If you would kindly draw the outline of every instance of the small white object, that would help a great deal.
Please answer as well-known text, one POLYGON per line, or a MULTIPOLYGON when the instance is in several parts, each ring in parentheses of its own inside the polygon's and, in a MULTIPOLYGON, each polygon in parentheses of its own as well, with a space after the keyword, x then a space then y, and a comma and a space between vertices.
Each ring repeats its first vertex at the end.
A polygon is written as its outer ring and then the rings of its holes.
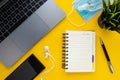
POLYGON ((51 59, 50 60, 52 64, 51 68, 43 73, 40 79, 40 80, 48 80, 46 76, 46 75, 54 69, 56 64, 55 65, 55 60, 53 56, 50 54, 49 47, 48 46, 44 46, 45 56, 45 58, 50 58, 47 60, 51 59), (43 78, 44 78, 45 79, 43 79, 43 78))
POLYGON ((45 54, 45 58, 48 58, 50 53, 49 51, 49 47, 47 46, 44 47, 45 54))

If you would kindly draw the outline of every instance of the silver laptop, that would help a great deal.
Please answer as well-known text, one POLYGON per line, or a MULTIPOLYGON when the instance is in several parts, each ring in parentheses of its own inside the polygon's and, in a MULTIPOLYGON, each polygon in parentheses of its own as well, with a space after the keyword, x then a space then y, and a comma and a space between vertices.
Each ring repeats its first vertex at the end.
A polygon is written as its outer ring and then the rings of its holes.
POLYGON ((0 60, 5 66, 9 68, 10 67, 19 59, 24 55, 26 51, 27 51, 39 40, 46 34, 59 22, 65 17, 65 14, 58 6, 53 0, 0 0, 0 60))

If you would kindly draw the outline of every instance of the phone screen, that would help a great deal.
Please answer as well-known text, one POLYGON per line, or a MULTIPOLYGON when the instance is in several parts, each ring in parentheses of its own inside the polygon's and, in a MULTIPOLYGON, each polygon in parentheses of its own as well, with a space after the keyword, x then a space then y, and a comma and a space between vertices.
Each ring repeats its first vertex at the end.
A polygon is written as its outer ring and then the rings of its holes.
POLYGON ((38 60, 33 54, 25 60, 19 67, 8 76, 5 80, 33 80, 44 68, 45 70, 45 66, 39 61, 38 60))

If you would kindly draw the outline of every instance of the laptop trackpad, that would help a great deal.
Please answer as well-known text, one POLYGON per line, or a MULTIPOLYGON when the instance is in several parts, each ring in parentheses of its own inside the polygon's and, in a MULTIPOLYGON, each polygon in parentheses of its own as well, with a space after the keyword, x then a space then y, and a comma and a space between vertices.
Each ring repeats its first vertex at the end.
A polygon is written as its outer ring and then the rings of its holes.
POLYGON ((0 48, 0 61, 2 61, 2 62, 5 66, 9 68, 11 66, 23 55, 23 51, 22 53, 21 50, 17 47, 19 46, 15 46, 17 45, 8 37, 1 43, 0 48))
POLYGON ((12 40, 13 38, 13 42, 14 40, 15 42, 22 51, 25 52, 28 50, 41 38, 50 30, 48 26, 47 26, 45 22, 42 21, 38 15, 34 13, 33 15, 28 18, 25 22, 22 22, 24 23, 19 26, 21 27, 18 27, 10 36, 12 40))

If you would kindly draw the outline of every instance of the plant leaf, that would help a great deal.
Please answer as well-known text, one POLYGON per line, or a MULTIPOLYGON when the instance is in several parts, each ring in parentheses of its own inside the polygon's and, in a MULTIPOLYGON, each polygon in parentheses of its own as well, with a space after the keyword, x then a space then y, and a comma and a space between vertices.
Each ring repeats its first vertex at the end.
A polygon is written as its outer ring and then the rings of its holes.
POLYGON ((110 27, 106 27, 106 30, 110 30, 112 28, 110 27))
POLYGON ((104 0, 102 0, 104 10, 105 9, 107 9, 107 6, 104 0))
POLYGON ((114 7, 115 5, 113 3, 111 6, 110 4, 110 8, 112 12, 114 11, 114 7))
POLYGON ((116 31, 120 33, 120 25, 118 25, 118 29, 116 31))
POLYGON ((106 29, 106 27, 104 23, 103 25, 103 29, 107 30, 106 29))
POLYGON ((111 17, 108 19, 113 19, 116 15, 120 15, 120 11, 118 12, 114 13, 116 14, 112 13, 108 13, 112 15, 108 17, 111 17))
POLYGON ((120 25, 118 25, 118 28, 120 28, 120 25))
POLYGON ((114 8, 113 13, 115 13, 117 9, 117 5, 114 5, 114 8))
POLYGON ((103 7, 103 15, 105 16, 107 12, 106 11, 103 7))
POLYGON ((110 0, 108 0, 108 6, 109 8, 111 4, 110 0))
POLYGON ((112 19, 114 22, 119 23, 119 21, 115 19, 112 19))
POLYGON ((108 19, 112 19, 114 17, 114 13, 108 13, 112 15, 108 17, 110 18, 108 19))
POLYGON ((116 5, 118 5, 117 10, 118 11, 120 11, 120 2, 116 5))
POLYGON ((118 0, 114 0, 113 6, 114 5, 116 4, 120 1, 118 0))
POLYGON ((116 27, 116 24, 110 21, 108 22, 114 27, 116 27))
POLYGON ((119 22, 120 20, 120 14, 117 19, 119 22))
POLYGON ((119 15, 120 15, 120 10, 118 13, 117 11, 114 15, 114 16, 119 15))

